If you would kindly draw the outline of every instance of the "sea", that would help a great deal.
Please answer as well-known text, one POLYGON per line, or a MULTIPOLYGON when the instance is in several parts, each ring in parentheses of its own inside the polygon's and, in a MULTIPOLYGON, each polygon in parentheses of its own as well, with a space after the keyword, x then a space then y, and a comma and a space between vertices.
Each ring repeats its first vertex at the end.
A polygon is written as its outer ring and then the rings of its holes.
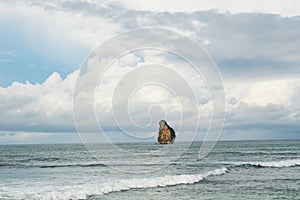
POLYGON ((249 199, 300 199, 300 141, 223 141, 217 143, 209 154, 204 158, 199 159, 199 150, 202 144, 201 142, 194 142, 190 144, 183 142, 177 142, 172 145, 159 145, 151 143, 90 144, 90 146, 79 144, 50 144, 28 145, 0 145, 0 199, 86 199, 90 200, 103 199, 137 199, 141 200, 146 199, 249 199), (166 153, 166 146, 172 146, 172 152, 180 152, 180 154, 166 153))

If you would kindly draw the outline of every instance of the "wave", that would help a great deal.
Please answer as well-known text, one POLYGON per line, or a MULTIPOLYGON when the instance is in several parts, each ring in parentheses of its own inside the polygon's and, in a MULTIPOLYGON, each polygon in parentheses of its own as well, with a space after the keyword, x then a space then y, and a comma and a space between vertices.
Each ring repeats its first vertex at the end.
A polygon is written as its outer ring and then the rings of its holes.
POLYGON ((291 167, 300 166, 300 159, 294 159, 292 160, 275 161, 265 162, 243 162, 231 163, 234 164, 235 166, 250 167, 248 166, 259 167, 263 167, 276 168, 291 167))
POLYGON ((61 164, 43 165, 39 165, 31 164, 33 165, 14 164, 4 163, 0 163, 0 167, 8 167, 25 168, 54 168, 71 167, 106 167, 106 165, 101 163, 95 163, 79 164, 75 163, 67 164, 61 164))
POLYGON ((167 175, 162 177, 140 178, 128 179, 124 179, 118 180, 114 182, 108 182, 97 184, 90 185, 80 186, 80 190, 74 188, 66 190, 60 190, 63 191, 59 193, 55 192, 39 194, 29 197, 32 199, 85 199, 92 196, 108 194, 108 193, 124 191, 132 189, 142 189, 151 188, 172 186, 186 184, 193 184, 199 182, 207 177, 212 176, 222 175, 228 172, 228 169, 226 167, 214 170, 201 174, 196 174, 190 175, 191 174, 176 175, 167 175))
POLYGON ((71 164, 55 165, 43 165, 37 167, 44 168, 52 168, 67 167, 106 167, 106 165, 101 163, 95 163, 91 164, 71 164))
POLYGON ((6 163, 0 163, 0 167, 7 167, 16 166, 14 164, 6 163))
POLYGON ((32 162, 52 162, 60 160, 60 158, 55 158, 57 157, 52 158, 48 158, 39 157, 35 158, 31 158, 22 160, 19 162, 25 162, 23 163, 32 162))

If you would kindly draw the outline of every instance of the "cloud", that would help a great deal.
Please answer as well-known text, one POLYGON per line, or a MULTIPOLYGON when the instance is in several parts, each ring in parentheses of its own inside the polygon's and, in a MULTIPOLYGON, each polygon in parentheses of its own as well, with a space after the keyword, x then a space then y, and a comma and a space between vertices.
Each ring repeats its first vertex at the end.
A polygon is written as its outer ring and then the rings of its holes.
MULTIPOLYGON (((48 2, 30 1, 23 3, 2 4, 1 15, 14 23, 18 22, 25 32, 23 40, 27 42, 31 47, 49 56, 53 56, 67 63, 81 56, 81 60, 76 60, 78 66, 85 57, 83 53, 87 54, 89 50, 119 32, 144 27, 159 27, 174 30, 191 37, 206 48, 219 67, 224 76, 234 73, 238 74, 238 77, 247 78, 249 73, 254 77, 281 76, 295 74, 299 74, 300 70, 298 66, 300 55, 299 47, 300 43, 299 39, 300 29, 299 17, 283 17, 277 14, 255 13, 238 13, 232 14, 213 11, 201 11, 172 13, 168 12, 155 12, 144 10, 133 10, 128 3, 129 7, 117 1, 89 2, 79 1, 54 1, 48 2)), ((200 5, 204 4, 236 7, 237 10, 242 9, 238 2, 234 4, 226 3, 226 5, 217 2, 205 3, 197 1, 200 5)), ((258 3, 271 8, 278 7, 273 2, 258 3)), ((246 4, 257 7, 256 3, 250 2, 246 4)), ((291 4, 283 3, 290 6, 297 4, 294 0, 291 4)), ((190 7, 191 3, 180 3, 190 7)), ((192 6, 197 9, 197 4, 192 6)), ((136 1, 134 5, 140 5, 136 1)), ((292 6, 295 10, 298 6, 292 6)), ((161 4, 161 9, 165 9, 161 4)))
POLYGON ((87 71, 81 75, 75 96, 75 116, 77 116, 77 124, 87 131, 98 130, 98 124, 94 121, 85 119, 91 119, 96 114, 101 125, 108 131, 116 131, 120 128, 132 131, 146 132, 150 130, 156 130, 158 120, 168 118, 176 129, 180 128, 180 124, 182 116, 187 123, 182 123, 187 130, 195 126, 198 115, 197 110, 198 102, 202 110, 207 110, 201 114, 203 126, 202 129, 207 129, 209 121, 208 117, 211 110, 209 99, 209 95, 205 83, 194 70, 193 68, 174 55, 152 50, 139 50, 141 51, 129 53, 120 58, 117 62, 111 64, 109 68, 98 77, 100 65, 107 64, 107 60, 100 60, 96 57, 91 57, 87 63, 87 71), (118 123, 118 127, 115 121, 118 123))
POLYGON ((0 87, 0 106, 1 110, 0 123, 1 130, 12 131, 44 131, 48 132, 63 131, 74 131, 74 127, 72 113, 72 100, 73 90, 78 71, 76 71, 68 75, 64 80, 63 80, 58 73, 54 73, 47 78, 43 84, 32 84, 28 82, 24 83, 15 82, 10 86, 6 88, 0 87))
MULTIPOLYGON (((227 85, 226 93, 227 95, 227 112, 225 129, 224 133, 230 137, 231 133, 237 137, 239 131, 250 134, 252 134, 245 137, 255 139, 255 137, 262 138, 266 138, 273 134, 275 139, 281 139, 285 137, 292 139, 299 139, 299 137, 300 107, 298 103, 299 99, 300 86, 300 78, 295 79, 273 80, 247 82, 245 81, 242 83, 234 81, 227 85)), ((242 133, 241 138, 245 136, 242 133)))
POLYGON ((12 62, 14 58, 18 56, 18 55, 15 51, 9 50, 0 50, 0 63, 2 62, 6 63, 4 62, 12 62))
MULTIPOLYGON (((106 17, 104 10, 98 9, 104 15, 92 16, 92 9, 99 8, 101 6, 95 6, 90 3, 86 3, 78 1, 52 1, 54 2, 47 1, 43 2, 35 1, 14 1, 0 3, 0 18, 4 20, 2 22, 5 26, 9 26, 12 24, 16 24, 22 32, 20 35, 22 43, 25 43, 28 47, 33 49, 41 54, 47 55, 49 57, 55 57, 67 64, 75 60, 79 66, 85 55, 94 47, 107 39, 120 30, 118 24, 110 22, 106 17), (90 14, 87 16, 85 9, 89 9, 90 14), (76 58, 80 56, 81 60, 76 58)), ((110 8, 107 8, 109 13, 110 8)))
MULTIPOLYGON (((63 80, 58 73, 53 73, 43 84, 17 83, 17 82, 6 88, 0 88, 0 102, 2 114, 0 118, 0 125, 2 130, 1 141, 14 142, 12 141, 24 142, 29 141, 31 136, 37 140, 44 141, 48 138, 53 138, 58 136, 60 132, 74 132, 72 101, 74 83, 79 71, 75 71, 63 80), (39 133, 40 132, 47 132, 51 133, 50 135, 39 133), (34 136, 41 134, 38 138, 34 136)), ((244 132, 247 139, 264 138, 272 134, 279 138, 298 138, 298 134, 300 117, 299 95, 300 89, 300 79, 295 79, 290 81, 276 81, 267 83, 263 82, 259 83, 245 83, 232 89, 226 89, 227 100, 226 103, 226 121, 224 129, 224 139, 232 138, 237 139, 238 135, 237 131, 244 132), (281 86, 282 89, 274 90, 277 86, 281 86), (259 86, 261 83, 264 87, 259 86)), ((157 126, 157 120, 166 114, 173 126, 178 129, 181 120, 177 112, 181 110, 181 105, 175 98, 183 98, 181 103, 191 106, 191 99, 184 97, 173 97, 168 91, 153 87, 145 87, 137 92, 133 98, 129 103, 129 110, 135 123, 140 126, 152 125, 146 128, 155 132, 157 126), (149 117, 152 117, 151 121, 149 121, 149 117), (160 93, 161 91, 161 95, 155 96, 160 93), (151 100, 154 95, 155 99, 151 100), (145 100, 149 100, 148 104, 145 100)), ((111 107, 109 106, 110 96, 105 92, 98 95, 95 101, 102 100, 96 104, 96 112, 105 131, 113 135, 116 130, 114 120, 110 117, 111 107), (101 103, 106 101, 108 104, 101 103)), ((202 133, 206 131, 211 112, 211 105, 210 101, 200 104, 201 121, 199 129, 202 133)), ((188 126, 195 121, 192 119, 184 119, 183 130, 190 131, 188 126)), ((103 88, 108 91, 113 89, 113 85, 108 85, 103 88)), ((128 126, 126 130, 135 131, 133 127, 128 126)), ((155 133, 149 132, 143 136, 150 136, 155 133)), ((120 78, 120 75, 113 78, 120 78)), ((183 110, 188 113, 190 110, 183 110)), ((185 137, 180 136, 184 141, 185 137)), ((202 139, 199 135, 197 139, 202 139)))
POLYGON ((125 0, 126 4, 129 8, 137 10, 151 11, 156 12, 167 12, 165 11, 174 12, 192 12, 202 10, 218 10, 218 12, 227 12, 236 13, 249 12, 270 13, 279 14, 285 16, 295 16, 300 14, 299 3, 297 0, 289 0, 285 1, 277 0, 266 0, 262 1, 258 0, 244 1, 243 2, 236 0, 227 0, 226 2, 217 0, 205 1, 191 0, 193 1, 167 0, 162 2, 158 0, 154 0, 150 2, 142 2, 138 0, 125 0))
MULTIPOLYGON (((290 138, 299 138, 300 106, 299 108, 300 94, 299 66, 300 60, 300 26, 298 2, 282 3, 248 1, 247 5, 237 2, 225 4, 219 1, 206 2, 198 1, 194 4, 182 2, 158 5, 155 0, 152 4, 145 2, 141 3, 133 1, 123 4, 118 1, 43 1, 9 2, 0 5, 0 17, 7 23, 17 24, 24 33, 21 40, 34 50, 66 63, 79 57, 84 58, 89 50, 119 32, 144 27, 159 27, 174 30, 191 37, 207 50, 219 68, 224 81, 226 96, 226 122, 224 132, 230 138, 238 138, 237 130, 246 134, 240 137, 251 138, 259 137, 259 133, 268 135, 285 133, 290 138), (259 11, 256 5, 261 5, 259 11), (206 9, 220 9, 225 11, 206 9)), ((29 131, 40 132, 75 132, 72 104, 73 91, 78 71, 74 71, 64 78, 56 72, 40 83, 33 84, 29 82, 14 82, 8 87, 0 87, 0 126, 2 131, 7 131, 0 137, 14 137, 7 132, 29 131)), ((173 67, 174 71, 189 81, 199 98, 198 103, 201 117, 200 131, 205 133, 211 114, 211 104, 210 97, 203 83, 182 61, 160 53, 148 51, 149 52, 130 53, 121 59, 110 69, 102 80, 102 87, 96 99, 97 112, 106 129, 112 132, 116 131, 112 116, 108 114, 111 110, 111 100, 114 90, 120 79, 133 69, 147 63, 157 63, 173 67)), ((134 114, 133 118, 138 125, 145 125, 153 120, 151 130, 157 128, 155 118, 169 117, 176 128, 180 127, 179 118, 179 103, 169 91, 152 86, 136 92, 130 108, 134 114), (158 102, 168 102, 159 106, 154 104, 158 102), (149 102, 143 103, 146 98, 149 102)), ((187 109, 186 114, 192 110, 192 97, 181 94, 180 99, 187 109)), ((16 56, 19 52, 7 50, 0 50, 0 61, 16 56)), ((183 94, 185 89, 172 76, 169 81, 183 94)), ((90 68, 84 84, 88 84, 92 77, 97 75, 90 68)), ((194 123, 193 118, 185 121, 185 128, 194 123)), ((90 59, 91 63, 104 62, 90 59)))
POLYGON ((64 143, 76 143, 80 142, 76 133, 56 132, 36 132, 16 131, 0 131, 0 144, 29 144, 55 144, 63 142, 64 143))
POLYGON ((230 98, 235 99, 236 102, 231 105, 236 104, 241 100, 245 103, 250 105, 261 106, 268 106, 269 104, 276 105, 284 105, 288 107, 292 107, 297 108, 299 105, 295 103, 294 99, 297 95, 297 93, 300 89, 300 78, 291 78, 289 79, 261 80, 239 82, 241 81, 233 81, 225 83, 225 85, 227 92, 227 96, 230 100, 230 98))

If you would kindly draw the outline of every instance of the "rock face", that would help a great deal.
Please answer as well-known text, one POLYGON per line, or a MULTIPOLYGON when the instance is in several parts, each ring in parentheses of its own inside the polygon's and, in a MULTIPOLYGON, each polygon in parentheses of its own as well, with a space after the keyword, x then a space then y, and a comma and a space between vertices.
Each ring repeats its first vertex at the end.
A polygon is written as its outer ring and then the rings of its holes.
POLYGON ((161 120, 159 123, 160 127, 159 127, 158 144, 173 144, 175 140, 176 137, 174 129, 169 126, 165 120, 161 120))

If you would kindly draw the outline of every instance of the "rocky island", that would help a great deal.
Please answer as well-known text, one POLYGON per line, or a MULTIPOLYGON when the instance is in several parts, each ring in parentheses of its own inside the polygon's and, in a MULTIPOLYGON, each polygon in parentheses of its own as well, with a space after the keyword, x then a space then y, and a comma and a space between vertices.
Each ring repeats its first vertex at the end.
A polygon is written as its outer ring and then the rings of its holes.
POLYGON ((174 129, 169 126, 165 120, 161 120, 159 123, 159 132, 158 139, 157 143, 160 144, 173 144, 176 138, 176 135, 174 129))

